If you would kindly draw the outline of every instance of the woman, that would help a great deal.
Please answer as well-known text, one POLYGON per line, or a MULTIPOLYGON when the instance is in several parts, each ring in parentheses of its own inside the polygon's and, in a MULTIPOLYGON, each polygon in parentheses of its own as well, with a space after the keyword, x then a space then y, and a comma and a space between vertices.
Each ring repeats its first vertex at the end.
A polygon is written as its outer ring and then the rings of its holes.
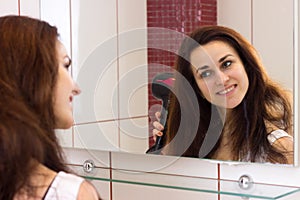
MULTIPOLYGON (((220 26, 205 26, 194 31, 189 38, 184 39, 179 51, 175 68, 177 74, 173 92, 170 97, 169 113, 165 139, 167 144, 163 150, 164 154, 209 158, 223 160, 259 162, 285 163, 289 164, 293 163, 293 139, 291 135, 292 131, 292 113, 289 93, 283 89, 269 78, 253 46, 237 32, 229 28, 220 26), (192 99, 192 95, 183 82, 188 81, 194 92, 196 101, 192 99)), ((153 134, 161 137, 163 128, 158 122, 154 122, 153 134)))
POLYGON ((0 199, 82 199, 89 200, 100 199, 95 188, 81 177, 71 174, 63 159, 62 150, 55 135, 54 129, 66 129, 71 127, 73 123, 72 110, 72 101, 74 96, 79 94, 80 90, 73 81, 68 72, 71 61, 63 45, 59 42, 56 28, 43 21, 21 16, 2 16, 0 20, 0 118, 0 175, 0 199))

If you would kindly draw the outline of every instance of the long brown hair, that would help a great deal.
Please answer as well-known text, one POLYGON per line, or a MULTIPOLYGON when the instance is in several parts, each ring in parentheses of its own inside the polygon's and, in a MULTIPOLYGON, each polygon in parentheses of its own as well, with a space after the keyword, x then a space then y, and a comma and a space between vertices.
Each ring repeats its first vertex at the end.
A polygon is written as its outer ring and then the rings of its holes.
POLYGON ((167 142, 166 153, 174 155, 180 155, 194 157, 199 157, 199 152, 204 140, 207 135, 214 134, 218 139, 203 157, 209 158, 215 153, 219 146, 223 125, 221 117, 218 113, 216 106, 212 104, 202 97, 193 75, 190 62, 190 55, 193 50, 200 45, 204 45, 212 41, 223 41, 235 49, 243 63, 249 80, 249 88, 243 100, 237 107, 233 109, 229 119, 226 119, 226 127, 231 131, 232 151, 234 156, 234 160, 245 159, 253 162, 257 161, 265 155, 265 160, 272 162, 285 163, 286 159, 282 152, 280 152, 271 146, 267 139, 267 130, 266 123, 270 123, 276 127, 291 133, 292 125, 292 111, 287 92, 269 78, 257 53, 253 46, 241 35, 235 31, 229 28, 221 26, 204 26, 192 32, 188 37, 184 39, 178 53, 175 69, 186 80, 190 83, 197 100, 195 105, 190 99, 191 94, 186 93, 186 89, 181 82, 182 78, 176 79, 174 87, 175 94, 171 94, 170 98, 169 115, 167 123, 167 142), (189 119, 183 119, 182 114, 185 114, 189 119), (179 131, 179 126, 183 126, 183 132, 179 131), (196 133, 192 131, 196 129, 196 133))
POLYGON ((15 193, 22 189, 27 188, 30 192, 30 187, 29 178, 34 169, 31 161, 35 160, 49 168, 55 171, 68 171, 64 164, 61 147, 60 147, 54 131, 55 125, 55 120, 53 108, 53 91, 56 83, 58 72, 58 66, 56 46, 58 37, 57 29, 46 22, 22 16, 5 16, 0 18, 0 122, 0 195, 0 199, 12 199, 15 193))

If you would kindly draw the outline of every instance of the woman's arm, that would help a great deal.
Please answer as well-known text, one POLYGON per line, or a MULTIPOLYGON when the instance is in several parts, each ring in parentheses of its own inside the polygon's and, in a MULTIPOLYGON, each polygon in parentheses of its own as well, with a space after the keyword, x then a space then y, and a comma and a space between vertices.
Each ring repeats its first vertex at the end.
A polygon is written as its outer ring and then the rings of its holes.
POLYGON ((101 200, 101 199, 98 194, 95 188, 92 184, 87 181, 84 181, 81 185, 79 189, 79 191, 77 200, 101 200))

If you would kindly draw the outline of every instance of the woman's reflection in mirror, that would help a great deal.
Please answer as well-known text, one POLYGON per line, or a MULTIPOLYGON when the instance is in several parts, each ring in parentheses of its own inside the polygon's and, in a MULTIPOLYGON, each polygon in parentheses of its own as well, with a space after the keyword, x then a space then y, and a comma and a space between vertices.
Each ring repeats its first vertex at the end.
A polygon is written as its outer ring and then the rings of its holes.
MULTIPOLYGON (((283 88, 268 76, 255 48, 241 35, 231 28, 220 26, 204 26, 190 33, 189 37, 184 39, 179 50, 175 67, 175 71, 187 81, 193 89, 197 99, 196 103, 189 99, 190 94, 185 93, 186 89, 181 79, 177 78, 174 85, 174 92, 170 94, 169 114, 166 129, 165 137, 166 145, 162 150, 162 154, 193 157, 202 157, 212 159, 231 161, 262 162, 293 164, 292 104, 291 99, 291 92, 283 88), (201 148, 211 135, 215 137, 215 141, 211 140, 205 154, 201 153, 201 148), (189 113, 189 117, 182 118, 182 112, 189 113), (196 123, 197 129, 189 128, 192 123, 196 123), (210 124, 219 124, 215 128, 210 124), (216 109, 217 115, 213 114, 216 109)), ((154 137, 161 136, 164 128, 159 122, 155 120, 153 132, 154 137)), ((156 113, 158 121, 160 113, 156 113)))

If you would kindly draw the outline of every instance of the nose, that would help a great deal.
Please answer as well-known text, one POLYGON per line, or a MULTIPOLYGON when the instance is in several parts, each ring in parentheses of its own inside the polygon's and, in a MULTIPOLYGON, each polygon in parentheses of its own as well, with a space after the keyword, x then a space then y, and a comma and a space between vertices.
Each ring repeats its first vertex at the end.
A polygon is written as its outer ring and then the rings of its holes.
POLYGON ((216 80, 216 84, 219 85, 223 85, 229 80, 229 76, 225 73, 223 71, 219 70, 217 74, 216 80))
POLYGON ((72 93, 75 97, 75 95, 79 95, 81 92, 81 91, 77 83, 74 83, 74 90, 73 88, 72 93))

